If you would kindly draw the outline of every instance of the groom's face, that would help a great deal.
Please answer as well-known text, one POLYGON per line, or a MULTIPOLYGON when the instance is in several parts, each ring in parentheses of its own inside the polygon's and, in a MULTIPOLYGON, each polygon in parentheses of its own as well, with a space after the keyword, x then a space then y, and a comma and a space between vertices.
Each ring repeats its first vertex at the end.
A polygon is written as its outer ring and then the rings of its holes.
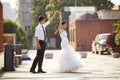
POLYGON ((44 19, 39 22, 42 24, 46 23, 45 22, 45 19, 44 19))

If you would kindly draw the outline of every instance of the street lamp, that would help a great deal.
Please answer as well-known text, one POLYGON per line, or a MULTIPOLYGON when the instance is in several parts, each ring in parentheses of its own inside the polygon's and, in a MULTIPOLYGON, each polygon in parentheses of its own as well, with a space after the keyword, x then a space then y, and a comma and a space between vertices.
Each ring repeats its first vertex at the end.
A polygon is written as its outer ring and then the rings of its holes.
POLYGON ((77 6, 77 4, 76 0, 75 1, 75 6, 77 6))

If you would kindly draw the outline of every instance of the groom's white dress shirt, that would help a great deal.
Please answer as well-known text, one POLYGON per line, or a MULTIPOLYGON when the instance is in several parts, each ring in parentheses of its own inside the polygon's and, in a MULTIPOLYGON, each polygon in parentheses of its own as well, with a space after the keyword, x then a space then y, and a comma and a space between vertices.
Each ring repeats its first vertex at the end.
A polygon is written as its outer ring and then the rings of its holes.
POLYGON ((49 19, 46 23, 42 24, 39 23, 35 29, 35 37, 38 37, 38 39, 44 41, 45 37, 44 39, 45 36, 43 35, 45 35, 43 29, 44 27, 44 31, 45 29, 50 23, 49 19), (43 28, 42 27, 43 25, 43 28))

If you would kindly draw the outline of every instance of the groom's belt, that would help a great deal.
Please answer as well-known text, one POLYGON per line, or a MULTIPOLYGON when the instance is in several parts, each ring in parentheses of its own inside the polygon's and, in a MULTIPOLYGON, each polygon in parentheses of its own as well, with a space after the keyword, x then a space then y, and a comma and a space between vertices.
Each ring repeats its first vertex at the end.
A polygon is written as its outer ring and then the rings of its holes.
POLYGON ((38 40, 41 42, 46 42, 43 40, 38 40))

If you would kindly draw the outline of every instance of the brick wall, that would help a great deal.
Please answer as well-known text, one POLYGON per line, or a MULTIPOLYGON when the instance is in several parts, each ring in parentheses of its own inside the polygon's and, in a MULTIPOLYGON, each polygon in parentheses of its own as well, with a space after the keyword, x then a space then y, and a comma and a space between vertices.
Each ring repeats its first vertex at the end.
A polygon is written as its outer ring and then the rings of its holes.
POLYGON ((96 35, 100 33, 109 33, 111 32, 116 28, 112 26, 113 24, 114 23, 118 21, 116 20, 92 20, 86 21, 86 20, 84 21, 77 21, 70 23, 69 28, 69 34, 71 34, 71 28, 72 29, 74 29, 74 33, 72 32, 75 36, 73 41, 71 41, 71 37, 73 36, 70 35, 69 37, 71 45, 74 45, 72 46, 76 49, 75 50, 87 51, 89 50, 90 52, 91 48, 91 44, 93 40, 94 40, 96 35), (79 45, 79 47, 76 46, 79 45))
POLYGON ((0 2, 0 52, 4 51, 3 50, 3 17, 2 8, 2 4, 0 2))

